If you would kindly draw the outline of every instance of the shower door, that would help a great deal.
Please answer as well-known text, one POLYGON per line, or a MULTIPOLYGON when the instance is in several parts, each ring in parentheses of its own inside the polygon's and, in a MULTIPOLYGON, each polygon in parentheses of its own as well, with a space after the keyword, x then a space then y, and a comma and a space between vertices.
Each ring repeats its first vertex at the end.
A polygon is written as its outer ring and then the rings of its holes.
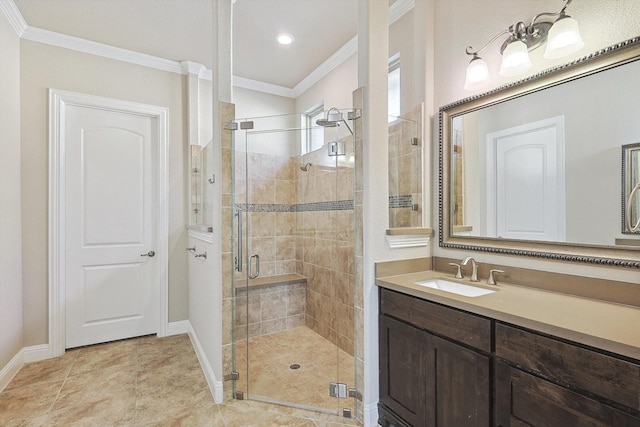
POLYGON ((354 409, 348 390, 354 386, 353 332, 354 280, 353 138, 346 127, 306 129, 299 125, 299 115, 258 118, 240 122, 234 150, 234 199, 237 230, 240 234, 236 248, 235 279, 235 345, 236 369, 241 375, 235 386, 239 397, 349 415, 354 409), (301 143, 312 131, 325 133, 325 145, 316 151, 300 154, 301 143))

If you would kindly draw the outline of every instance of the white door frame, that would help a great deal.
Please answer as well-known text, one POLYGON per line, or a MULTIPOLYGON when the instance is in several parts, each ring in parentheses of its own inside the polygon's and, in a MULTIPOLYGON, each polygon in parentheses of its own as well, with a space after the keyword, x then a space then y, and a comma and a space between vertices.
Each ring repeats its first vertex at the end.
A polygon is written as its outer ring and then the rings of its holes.
POLYGON ((158 244, 156 268, 160 283, 160 313, 157 331, 158 336, 166 336, 168 324, 168 188, 167 169, 168 125, 168 108, 53 89, 49 89, 49 175, 48 230, 48 302, 49 312, 48 321, 49 349, 51 357, 61 356, 65 351, 65 317, 66 303, 65 298, 66 268, 65 231, 66 207, 65 180, 65 126, 67 106, 84 106, 118 112, 140 115, 157 119, 157 132, 158 138, 157 157, 152 160, 156 167, 154 178, 157 183, 157 219, 156 237, 158 244))
POLYGON ((565 185, 565 146, 564 115, 553 117, 505 129, 487 134, 485 143, 486 173, 485 181, 486 191, 486 235, 492 237, 498 237, 496 224, 497 210, 497 201, 496 146, 499 139, 515 135, 537 131, 549 128, 554 129, 556 134, 556 151, 552 153, 556 159, 557 195, 557 218, 559 241, 564 241, 566 233, 566 208, 565 185))

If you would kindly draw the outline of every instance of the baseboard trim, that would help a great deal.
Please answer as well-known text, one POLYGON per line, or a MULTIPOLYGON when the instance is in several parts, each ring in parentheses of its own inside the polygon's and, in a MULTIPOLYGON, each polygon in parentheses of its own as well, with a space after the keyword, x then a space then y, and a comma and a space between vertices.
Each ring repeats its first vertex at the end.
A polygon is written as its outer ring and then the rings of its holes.
POLYGON ((378 408, 377 403, 368 404, 364 406, 364 427, 371 427, 378 426, 378 408))
POLYGON ((31 346, 23 348, 24 359, 24 363, 29 363, 36 362, 52 358, 53 357, 50 346, 47 344, 42 344, 40 345, 31 346))
POLYGON ((166 336, 169 336, 189 333, 190 323, 187 319, 182 321, 168 322, 166 330, 166 336))
POLYGON ((0 392, 2 392, 21 368, 24 364, 24 349, 21 349, 0 371, 0 392))
POLYGON ((189 321, 188 323, 188 334, 189 336, 208 384, 211 393, 214 401, 217 403, 223 403, 223 382, 216 379, 214 372, 206 357, 206 355, 194 330, 189 321))

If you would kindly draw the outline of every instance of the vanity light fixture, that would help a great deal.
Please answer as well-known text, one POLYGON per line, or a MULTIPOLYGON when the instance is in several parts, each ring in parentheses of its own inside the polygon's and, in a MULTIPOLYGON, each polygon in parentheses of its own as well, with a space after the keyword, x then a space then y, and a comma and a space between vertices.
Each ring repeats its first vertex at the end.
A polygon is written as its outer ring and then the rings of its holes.
POLYGON ((495 41, 503 36, 508 35, 501 46, 502 61, 499 74, 504 77, 512 77, 526 72, 532 65, 528 52, 538 48, 546 42, 545 59, 554 59, 569 55, 581 49, 584 45, 578 27, 577 21, 566 14, 565 10, 572 0, 564 0, 567 4, 558 12, 544 12, 537 15, 532 19, 530 25, 520 22, 510 26, 508 30, 503 31, 495 36, 481 48, 474 51, 470 45, 466 49, 466 54, 473 56, 466 70, 465 90, 478 90, 486 86, 490 79, 490 75, 487 64, 478 54, 495 41))

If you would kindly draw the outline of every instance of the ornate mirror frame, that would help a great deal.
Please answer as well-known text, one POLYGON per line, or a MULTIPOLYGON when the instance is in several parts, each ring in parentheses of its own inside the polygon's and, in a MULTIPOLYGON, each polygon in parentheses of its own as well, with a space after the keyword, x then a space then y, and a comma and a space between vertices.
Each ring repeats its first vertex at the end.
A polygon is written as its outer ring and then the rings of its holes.
POLYGON ((440 129, 439 144, 439 246, 445 248, 486 252, 498 254, 524 256, 550 260, 577 262, 619 267, 640 268, 640 247, 595 245, 568 243, 505 239, 499 238, 453 235, 451 217, 452 195, 451 168, 453 119, 460 115, 561 84, 628 63, 640 60, 640 36, 604 49, 567 64, 548 69, 525 79, 499 87, 489 92, 464 99, 442 107, 439 112, 440 129))

